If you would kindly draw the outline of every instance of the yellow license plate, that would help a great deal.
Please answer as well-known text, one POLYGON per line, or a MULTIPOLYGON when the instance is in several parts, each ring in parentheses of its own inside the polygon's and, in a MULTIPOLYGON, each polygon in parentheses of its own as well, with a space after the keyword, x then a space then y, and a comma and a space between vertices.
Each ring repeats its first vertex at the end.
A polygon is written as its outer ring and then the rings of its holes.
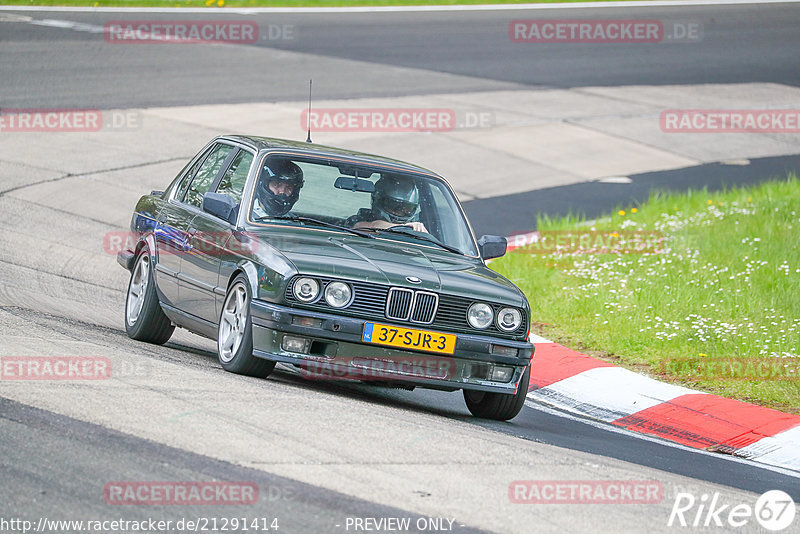
POLYGON ((447 334, 429 331, 405 328, 368 322, 364 327, 362 338, 363 342, 421 351, 448 354, 454 354, 457 335, 447 334))

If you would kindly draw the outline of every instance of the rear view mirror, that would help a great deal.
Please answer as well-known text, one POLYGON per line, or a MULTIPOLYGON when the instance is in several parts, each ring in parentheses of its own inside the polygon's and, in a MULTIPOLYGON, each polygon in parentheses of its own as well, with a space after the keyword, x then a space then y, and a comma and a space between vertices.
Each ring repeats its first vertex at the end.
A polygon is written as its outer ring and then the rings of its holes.
POLYGON ((224 194, 212 192, 204 193, 202 207, 203 211, 220 218, 234 225, 238 214, 238 204, 229 196, 224 194))
POLYGON ((374 190, 374 183, 368 180, 344 176, 339 176, 333 186, 339 189, 344 189, 354 191, 372 193, 374 190))
POLYGON ((337 168, 341 174, 353 177, 367 178, 371 176, 374 172, 361 167, 354 165, 346 164, 342 164, 337 166, 337 168))
POLYGON ((501 257, 505 255, 507 248, 507 239, 503 237, 491 235, 483 235, 478 241, 481 257, 485 260, 501 257))

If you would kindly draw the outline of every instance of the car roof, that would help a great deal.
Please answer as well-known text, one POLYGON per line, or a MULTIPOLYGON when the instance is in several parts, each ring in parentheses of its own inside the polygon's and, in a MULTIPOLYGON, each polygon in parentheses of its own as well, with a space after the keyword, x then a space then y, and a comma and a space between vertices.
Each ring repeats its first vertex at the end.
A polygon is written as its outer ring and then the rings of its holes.
POLYGON ((275 149, 287 149, 316 156, 327 156, 346 157, 358 160, 365 163, 371 163, 390 166, 403 169, 408 171, 430 175, 445 180, 440 175, 427 169, 403 161, 376 155, 323 145, 284 139, 258 136, 240 135, 225 135, 217 138, 231 140, 249 146, 257 151, 275 149))

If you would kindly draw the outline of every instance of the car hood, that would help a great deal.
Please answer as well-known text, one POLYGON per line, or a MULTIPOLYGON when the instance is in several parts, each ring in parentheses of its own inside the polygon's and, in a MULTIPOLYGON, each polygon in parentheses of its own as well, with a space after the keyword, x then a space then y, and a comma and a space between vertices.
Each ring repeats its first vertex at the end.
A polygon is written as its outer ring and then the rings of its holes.
POLYGON ((291 262, 299 273, 421 289, 518 306, 524 306, 524 295, 513 283, 486 267, 480 259, 463 256, 442 249, 389 239, 379 238, 372 239, 329 232, 306 229, 301 232, 294 230, 276 233, 274 229, 264 238, 291 262), (415 284, 408 281, 406 277, 415 277, 421 281, 415 284))

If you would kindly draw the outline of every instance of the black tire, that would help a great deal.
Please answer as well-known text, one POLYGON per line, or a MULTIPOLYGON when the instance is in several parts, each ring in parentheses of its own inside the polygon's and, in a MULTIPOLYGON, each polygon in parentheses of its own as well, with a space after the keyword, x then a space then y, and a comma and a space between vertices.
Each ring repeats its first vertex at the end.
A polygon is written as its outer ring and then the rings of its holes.
POLYGON ((218 325, 217 343, 218 359, 221 365, 226 371, 249 376, 264 378, 271 374, 277 362, 262 359, 253 356, 252 322, 249 310, 251 295, 248 278, 240 274, 232 282, 227 292, 222 308, 218 325), (233 339, 229 347, 227 342, 231 341, 232 337, 240 339, 233 339), (243 303, 244 309, 238 309, 243 303))
POLYGON ((125 324, 127 335, 131 338, 136 340, 160 345, 167 342, 176 328, 166 316, 160 306, 157 294, 153 273, 153 265, 147 247, 143 247, 135 261, 128 287, 125 308, 125 324))
POLYGON ((506 394, 490 392, 463 390, 464 399, 469 410, 475 417, 504 421, 510 420, 518 415, 524 405, 530 380, 530 363, 523 374, 521 379, 519 388, 516 394, 506 394))

